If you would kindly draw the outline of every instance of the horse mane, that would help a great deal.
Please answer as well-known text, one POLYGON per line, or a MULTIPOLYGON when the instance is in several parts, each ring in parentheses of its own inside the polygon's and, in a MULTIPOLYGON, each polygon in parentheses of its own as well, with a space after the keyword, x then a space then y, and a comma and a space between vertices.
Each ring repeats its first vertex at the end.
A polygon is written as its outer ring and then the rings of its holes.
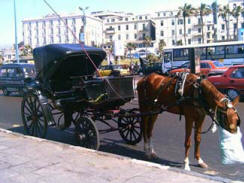
POLYGON ((211 82, 206 79, 203 79, 200 84, 203 90, 204 96, 205 96, 207 101, 213 109, 214 108, 217 106, 222 108, 221 104, 220 106, 220 101, 224 96, 211 82))

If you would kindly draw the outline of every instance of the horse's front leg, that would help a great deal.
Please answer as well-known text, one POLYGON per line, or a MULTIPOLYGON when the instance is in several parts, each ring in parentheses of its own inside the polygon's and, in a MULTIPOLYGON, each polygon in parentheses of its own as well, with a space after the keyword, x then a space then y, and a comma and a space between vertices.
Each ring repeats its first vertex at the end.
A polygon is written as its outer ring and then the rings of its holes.
POLYGON ((201 120, 200 118, 197 122, 196 120, 195 131, 195 139, 194 137, 195 141, 195 157, 198 162, 198 165, 203 168, 208 168, 208 166, 202 159, 200 155, 200 149, 201 135, 202 125, 204 121, 204 117, 206 116, 202 117, 201 116, 201 120))
POLYGON ((193 119, 190 117, 186 115, 185 116, 185 152, 184 167, 185 170, 190 171, 190 168, 189 163, 190 165, 189 159, 189 155, 191 144, 191 136, 193 124, 193 119))

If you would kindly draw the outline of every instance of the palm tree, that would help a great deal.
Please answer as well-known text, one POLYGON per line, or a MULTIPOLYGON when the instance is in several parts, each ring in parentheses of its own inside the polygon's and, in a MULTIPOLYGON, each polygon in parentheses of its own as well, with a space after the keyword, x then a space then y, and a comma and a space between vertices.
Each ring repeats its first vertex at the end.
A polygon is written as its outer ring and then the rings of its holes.
MULTIPOLYGON (((213 15, 213 20, 214 24, 217 25, 218 19, 217 21, 218 18, 217 13, 218 15, 219 7, 216 1, 211 4, 211 8, 213 15)), ((216 42, 217 40, 217 26, 216 26, 214 28, 214 38, 216 42)))
POLYGON ((163 51, 163 50, 166 45, 165 41, 162 39, 161 39, 159 43, 158 47, 160 54, 160 58, 162 58, 164 54, 163 51))
POLYGON ((152 40, 150 36, 145 36, 144 41, 144 43, 146 47, 146 56, 147 54, 147 50, 148 48, 151 44, 152 40))
POLYGON ((240 14, 244 12, 244 8, 240 7, 242 6, 237 6, 235 7, 234 7, 231 13, 232 15, 236 20, 236 27, 234 27, 234 37, 236 41, 238 38, 237 33, 239 21, 239 18, 240 14))
POLYGON ((136 45, 134 43, 128 42, 130 43, 127 43, 126 47, 128 50, 130 54, 130 60, 132 61, 131 51, 136 49, 136 45))
POLYGON ((220 7, 219 10, 219 17, 220 15, 225 22, 225 24, 227 32, 227 40, 231 39, 230 38, 229 29, 229 24, 231 13, 231 9, 230 11, 229 5, 225 5, 227 6, 220 7))
POLYGON ((212 11, 210 6, 203 3, 202 2, 198 10, 200 17, 201 22, 202 38, 202 43, 206 42, 205 41, 204 36, 204 16, 205 16, 209 15, 212 11))
POLYGON ((192 7, 192 5, 185 3, 183 7, 179 7, 179 9, 177 15, 179 16, 183 16, 184 32, 184 36, 185 46, 186 44, 186 17, 188 17, 194 14, 195 14, 195 8, 192 7))

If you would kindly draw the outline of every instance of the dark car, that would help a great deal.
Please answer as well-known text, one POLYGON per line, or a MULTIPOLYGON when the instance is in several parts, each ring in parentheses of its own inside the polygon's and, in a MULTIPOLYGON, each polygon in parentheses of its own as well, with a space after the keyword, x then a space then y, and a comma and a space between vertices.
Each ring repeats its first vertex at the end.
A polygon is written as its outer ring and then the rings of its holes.
POLYGON ((12 92, 19 92, 20 95, 22 95, 23 91, 24 84, 24 80, 27 78, 34 78, 35 76, 35 69, 34 64, 5 64, 0 67, 0 88, 3 92, 4 97, 5 96, 7 96, 12 92))
POLYGON ((154 72, 157 73, 162 73, 162 63, 160 62, 149 62, 149 61, 145 59, 140 57, 139 59, 141 68, 139 71, 139 74, 142 73, 145 75, 147 75, 154 72))
POLYGON ((237 66, 232 66, 228 68, 229 69, 222 74, 223 75, 218 76, 214 76, 208 77, 208 80, 216 86, 216 88, 225 93, 232 99, 234 99, 237 95, 241 95, 239 96, 244 97, 244 65, 235 65, 237 66))

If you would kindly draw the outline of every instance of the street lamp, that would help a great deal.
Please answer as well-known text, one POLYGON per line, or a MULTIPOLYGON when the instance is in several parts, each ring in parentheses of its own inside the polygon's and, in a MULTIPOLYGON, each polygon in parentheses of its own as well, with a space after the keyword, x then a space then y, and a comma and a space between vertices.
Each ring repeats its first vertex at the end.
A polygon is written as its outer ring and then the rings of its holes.
POLYGON ((17 27, 16 12, 16 4, 15 0, 14 1, 14 15, 15 29, 15 43, 16 57, 17 63, 19 63, 19 58, 18 43, 17 31, 17 27))
POLYGON ((85 11, 90 7, 84 7, 86 8, 79 7, 79 8, 82 12, 83 13, 82 17, 83 27, 83 33, 84 34, 80 33, 80 41, 84 43, 85 45, 85 34, 86 20, 86 13, 85 15, 86 12, 85 11))

